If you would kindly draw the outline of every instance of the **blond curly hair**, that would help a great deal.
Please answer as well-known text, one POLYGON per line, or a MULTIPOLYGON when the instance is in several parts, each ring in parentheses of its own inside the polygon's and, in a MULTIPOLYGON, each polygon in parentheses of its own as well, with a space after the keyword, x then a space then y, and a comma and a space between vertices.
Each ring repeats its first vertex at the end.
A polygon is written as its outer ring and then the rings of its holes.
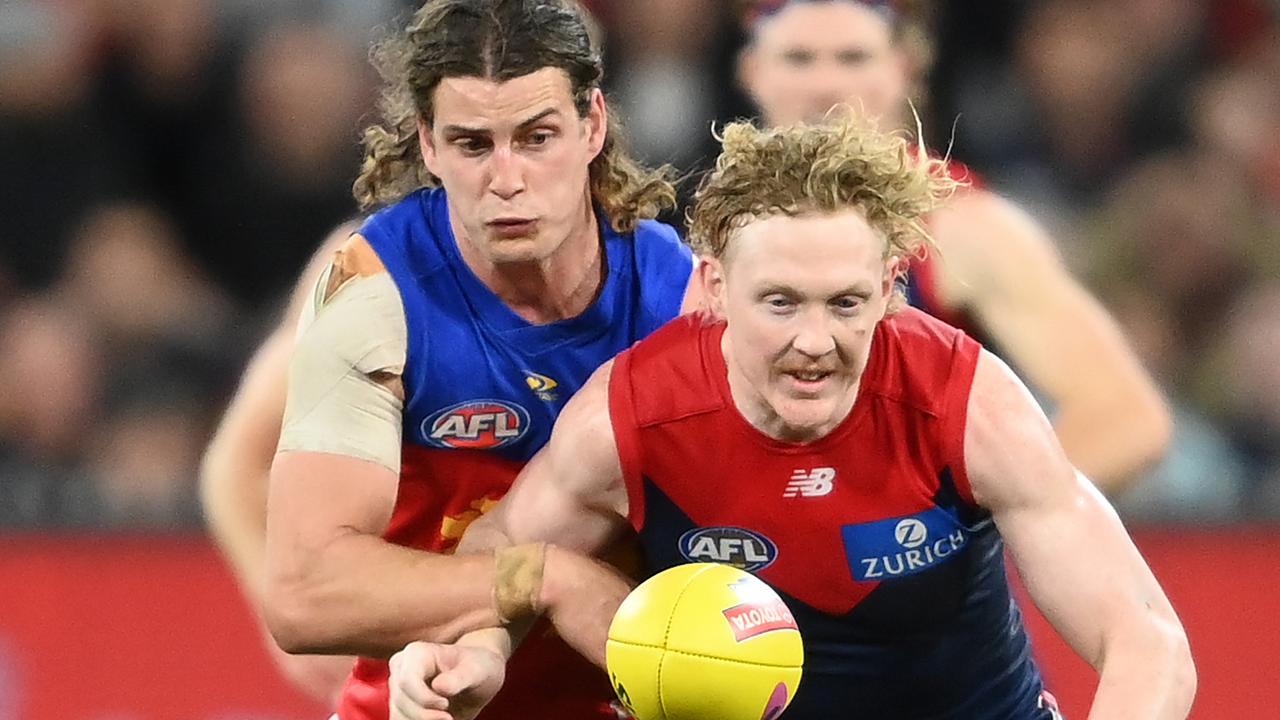
MULTIPOLYGON (((394 202, 419 188, 439 186, 439 180, 426 169, 420 152, 418 118, 430 125, 434 118, 434 93, 441 80, 450 77, 480 77, 504 82, 551 66, 568 74, 577 112, 586 117, 594 90, 599 89, 603 74, 601 56, 580 5, 574 0, 433 0, 422 5, 404 31, 392 33, 374 45, 370 58, 384 80, 379 103, 382 120, 364 130, 365 157, 352 193, 363 210, 394 202)), ((641 219, 650 218, 675 205, 674 171, 668 166, 652 170, 629 156, 616 116, 611 112, 604 147, 588 168, 591 196, 618 232, 632 231, 641 219)))
POLYGON ((934 244, 922 218, 948 199, 962 183, 949 176, 946 160, 930 156, 901 132, 888 133, 878 130, 870 122, 849 112, 829 118, 830 122, 818 125, 802 124, 764 130, 744 121, 725 126, 721 136, 723 149, 713 170, 703 178, 689 215, 689 241, 700 254, 723 259, 737 231, 754 220, 777 215, 826 214, 855 208, 886 241, 884 259, 921 257, 934 244))

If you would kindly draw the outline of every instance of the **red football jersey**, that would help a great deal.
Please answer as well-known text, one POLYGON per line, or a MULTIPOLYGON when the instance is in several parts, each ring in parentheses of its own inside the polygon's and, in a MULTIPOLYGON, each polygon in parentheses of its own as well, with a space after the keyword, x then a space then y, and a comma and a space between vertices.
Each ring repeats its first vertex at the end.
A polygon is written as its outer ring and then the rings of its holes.
POLYGON ((806 673, 785 716, 794 720, 826 720, 864 709, 879 717, 968 718, 974 720, 1047 720, 1053 716, 1042 698, 1044 688, 1005 577, 1002 540, 989 512, 975 504, 965 466, 964 443, 968 401, 981 346, 960 331, 914 308, 905 308, 876 327, 855 403, 847 417, 825 437, 810 443, 785 443, 761 433, 739 412, 732 398, 721 342, 726 325, 699 318, 679 318, 617 358, 610 381, 609 408, 628 494, 630 520, 639 535, 649 574, 684 563, 712 561, 737 565, 769 582, 789 606, 802 634, 806 673))

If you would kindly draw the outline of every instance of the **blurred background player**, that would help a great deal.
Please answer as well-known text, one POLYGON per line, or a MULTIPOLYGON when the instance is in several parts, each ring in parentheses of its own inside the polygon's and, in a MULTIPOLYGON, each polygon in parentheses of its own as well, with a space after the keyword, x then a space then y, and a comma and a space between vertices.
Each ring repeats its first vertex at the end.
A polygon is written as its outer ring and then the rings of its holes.
MULTIPOLYGON (((1089 717, 1182 720, 1190 710, 1197 683, 1186 636, 1172 607, 1108 503, 1068 461, 1041 409, 1010 368, 961 332, 901 302, 897 282, 927 237, 919 221, 956 186, 941 161, 914 158, 907 141, 848 119, 827 125, 761 130, 742 123, 725 128, 723 154, 696 196, 689 235, 700 253, 712 314, 679 318, 600 369, 561 415, 550 443, 530 462, 505 500, 473 526, 460 551, 496 547, 499 567, 517 556, 523 571, 498 576, 491 595, 470 589, 473 604, 496 605, 506 621, 545 611, 574 646, 603 666, 607 628, 630 583, 601 565, 573 560, 572 550, 597 553, 629 526, 639 532, 649 573, 701 559, 748 564, 787 599, 805 642, 805 675, 784 717, 818 720, 870 712, 881 717, 1058 720, 1057 705, 1045 689, 1004 574, 1005 541, 1035 600, 1069 643, 1102 676, 1089 717), (690 538, 738 540, 727 559, 690 538), (593 609, 581 597, 592 592, 601 599, 593 609)), ((474 707, 492 687, 480 658, 509 651, 501 630, 469 634, 469 647, 413 644, 394 659, 393 701, 419 709, 448 696, 474 707)), ((444 718, 407 711, 395 718, 444 718)))
MULTIPOLYGON (((311 303, 318 280, 338 250, 359 228, 358 224, 350 223, 338 227, 323 243, 300 280, 278 324, 253 356, 204 456, 201 468, 201 500, 210 533, 233 571, 247 599, 260 615, 264 600, 267 493, 271 463, 277 448, 284 409, 289 365, 304 308, 311 303)), ((263 627, 266 647, 283 674, 297 687, 327 706, 333 706, 356 658, 348 656, 291 655, 283 652, 263 627)))
MULTIPOLYGON (((664 172, 647 170, 626 156, 600 90, 601 61, 575 3, 520 0, 437 0, 418 11, 408 29, 378 44, 374 58, 387 83, 382 100, 384 123, 365 131, 366 159, 355 188, 362 207, 381 206, 339 250, 308 299, 291 363, 279 450, 271 471, 265 565, 264 616, 273 636, 288 653, 361 654, 337 706, 342 720, 387 717, 386 657, 414 638, 449 639, 497 620, 487 612, 456 613, 454 584, 491 585, 494 566, 482 558, 444 562, 469 523, 500 499, 523 463, 547 440, 556 413, 596 367, 693 304, 691 253, 672 228, 647 220, 675 198, 664 172)), ((509 689, 491 710, 494 717, 615 717, 606 679, 553 637, 539 632, 512 667, 509 689)))
MULTIPOLYGON (((983 187, 981 182, 962 169, 956 173, 973 184, 928 219, 938 250, 912 270, 907 293, 912 304, 975 335, 1008 360, 1047 401, 1056 431, 1072 462, 1107 493, 1118 493, 1165 453, 1171 433, 1171 418, 1160 393, 1107 312, 1069 273, 1049 237, 1028 215, 983 187)), ((929 59, 922 3, 866 2, 859 0, 751 0, 743 13, 749 39, 739 61, 739 79, 769 125, 822 120, 837 105, 849 105, 879 119, 888 127, 901 127, 907 116, 907 98, 918 89, 929 59)))

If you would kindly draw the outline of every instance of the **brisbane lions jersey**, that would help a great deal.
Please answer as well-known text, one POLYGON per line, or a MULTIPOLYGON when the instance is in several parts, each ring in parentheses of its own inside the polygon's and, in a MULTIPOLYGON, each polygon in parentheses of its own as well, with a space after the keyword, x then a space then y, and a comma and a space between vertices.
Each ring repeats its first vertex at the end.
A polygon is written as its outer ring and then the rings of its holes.
MULTIPOLYGON (((361 230, 396 282, 405 308, 408 332, 401 478, 396 505, 385 538, 392 543, 439 553, 452 552, 468 525, 504 496, 524 463, 547 442, 557 414, 596 368, 679 314, 693 266, 692 255, 671 227, 645 220, 634 233, 619 235, 599 218, 608 275, 596 300, 578 317, 536 326, 519 317, 471 272, 460 256, 451 227, 444 190, 421 190, 369 218, 361 230)), ((544 630, 535 629, 513 658, 503 689, 481 718, 616 718, 609 704, 613 694, 604 675, 544 630)), ((358 661, 339 701, 341 720, 381 720, 388 717, 387 662, 362 658, 358 661)))
POLYGON ((630 521, 639 533, 649 573, 687 562, 715 561, 736 564, 769 582, 787 601, 805 641, 805 672, 785 720, 829 720, 861 718, 1000 720, 1047 720, 1054 717, 1006 579, 1001 539, 989 514, 974 503, 964 464, 964 438, 969 392, 980 348, 959 330, 908 307, 877 326, 856 400, 847 418, 823 439, 801 445, 764 436, 739 413, 731 397, 721 345, 725 324, 695 317, 679 318, 616 360, 609 387, 610 410, 628 494, 630 521))

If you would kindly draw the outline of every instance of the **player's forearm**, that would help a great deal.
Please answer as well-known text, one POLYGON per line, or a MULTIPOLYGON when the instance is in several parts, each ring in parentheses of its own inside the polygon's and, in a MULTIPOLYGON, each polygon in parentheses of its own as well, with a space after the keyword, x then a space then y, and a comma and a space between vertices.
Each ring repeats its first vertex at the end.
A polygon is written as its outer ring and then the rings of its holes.
POLYGON ((266 612, 269 629, 282 648, 291 653, 350 654, 386 658, 413 640, 451 643, 467 632, 500 625, 493 601, 494 559, 491 555, 443 556, 393 545, 375 536, 351 532, 334 539, 291 570, 273 572, 268 575, 266 612))
POLYGON ((1154 390, 1150 393, 1138 393, 1133 397, 1090 403, 1083 399, 1065 399, 1053 418, 1055 431, 1069 459, 1107 495, 1116 495, 1128 487, 1141 473, 1159 460, 1167 450, 1172 434, 1172 420, 1167 406, 1154 390))
POLYGON ((1127 638, 1113 642, 1107 651, 1100 670, 1101 679, 1088 720, 1183 720, 1188 716, 1196 690, 1196 673, 1185 635, 1180 627, 1153 627, 1131 633, 1127 638))

